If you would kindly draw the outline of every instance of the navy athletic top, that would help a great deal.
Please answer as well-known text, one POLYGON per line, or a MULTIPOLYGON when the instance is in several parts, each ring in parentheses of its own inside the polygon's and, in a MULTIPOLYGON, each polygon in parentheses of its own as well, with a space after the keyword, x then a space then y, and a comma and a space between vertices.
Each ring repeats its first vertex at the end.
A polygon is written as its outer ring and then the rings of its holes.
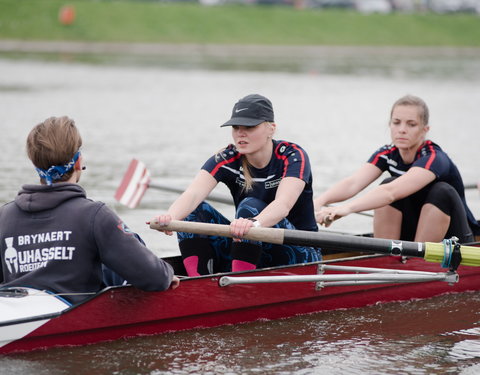
POLYGON ((313 231, 319 231, 314 216, 311 167, 307 153, 298 145, 290 142, 273 140, 273 152, 270 161, 266 167, 260 169, 250 166, 250 171, 254 181, 253 189, 247 192, 244 188, 245 184, 241 159, 241 155, 237 150, 235 146, 231 144, 222 151, 208 159, 202 168, 208 172, 219 182, 225 183, 231 192, 236 208, 245 197, 255 197, 268 204, 273 201, 280 181, 285 177, 295 177, 303 180, 306 184, 296 203, 292 208, 287 218, 297 229, 313 231))
POLYGON ((464 190, 464 186, 462 178, 457 167, 445 152, 437 144, 427 139, 422 146, 417 151, 413 163, 409 164, 405 164, 396 145, 386 145, 377 150, 369 159, 368 162, 374 165, 383 171, 388 171, 392 177, 398 177, 404 174, 412 167, 420 167, 433 172, 436 177, 436 181, 443 181, 455 188, 461 199, 466 210, 469 223, 472 228, 477 228, 478 224, 466 203, 464 190))

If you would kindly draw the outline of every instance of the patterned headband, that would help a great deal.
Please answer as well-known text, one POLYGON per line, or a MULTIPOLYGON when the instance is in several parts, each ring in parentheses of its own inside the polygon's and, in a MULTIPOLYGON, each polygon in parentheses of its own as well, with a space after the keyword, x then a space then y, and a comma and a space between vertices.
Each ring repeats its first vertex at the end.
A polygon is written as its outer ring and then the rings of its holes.
POLYGON ((46 180, 47 185, 52 185, 53 182, 62 178, 63 174, 64 175, 72 169, 78 159, 80 155, 80 151, 77 151, 71 160, 67 164, 63 165, 52 166, 46 170, 39 168, 35 168, 40 177, 46 180))

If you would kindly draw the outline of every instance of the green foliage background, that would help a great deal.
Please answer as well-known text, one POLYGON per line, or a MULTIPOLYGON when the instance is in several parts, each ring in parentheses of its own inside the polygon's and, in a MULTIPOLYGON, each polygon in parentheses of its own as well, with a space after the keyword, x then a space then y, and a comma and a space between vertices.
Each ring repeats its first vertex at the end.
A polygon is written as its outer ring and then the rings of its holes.
POLYGON ((480 46, 480 16, 471 14, 457 14, 443 15, 428 13, 408 14, 394 13, 386 15, 365 15, 349 10, 296 9, 290 6, 242 5, 203 6, 197 3, 180 2, 75 0, 67 2, 63 0, 0 0, 0 39, 33 40, 58 40, 177 43, 296 45, 356 45, 391 46, 480 46), (76 11, 76 20, 72 25, 64 26, 58 20, 59 9, 66 4, 73 5, 76 11))

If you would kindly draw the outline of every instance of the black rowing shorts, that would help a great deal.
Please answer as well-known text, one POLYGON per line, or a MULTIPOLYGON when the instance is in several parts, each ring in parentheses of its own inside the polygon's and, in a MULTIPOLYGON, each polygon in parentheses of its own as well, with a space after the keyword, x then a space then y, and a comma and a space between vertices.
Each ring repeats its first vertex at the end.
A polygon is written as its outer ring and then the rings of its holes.
MULTIPOLYGON (((391 206, 402 212, 402 216, 401 240, 413 241, 415 236, 420 214, 423 205, 429 203, 435 206, 450 217, 450 226, 444 238, 458 237, 460 243, 465 243, 474 241, 472 230, 469 225, 466 212, 462 201, 458 193, 452 186, 445 182, 433 182, 417 192, 409 196, 392 203, 391 206)), ((381 182, 382 184, 390 182, 397 177, 390 177, 381 182)))

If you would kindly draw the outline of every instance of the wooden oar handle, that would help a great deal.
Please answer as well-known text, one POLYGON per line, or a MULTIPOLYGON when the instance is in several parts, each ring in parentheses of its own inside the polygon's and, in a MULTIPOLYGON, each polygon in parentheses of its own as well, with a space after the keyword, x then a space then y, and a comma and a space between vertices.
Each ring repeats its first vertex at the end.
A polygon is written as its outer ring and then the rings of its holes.
MULTIPOLYGON (((244 238, 249 240, 280 244, 286 244, 299 246, 330 247, 350 251, 360 251, 418 257, 434 262, 442 262, 445 255, 445 243, 426 243, 345 235, 298 230, 271 228, 252 227, 244 238)), ((215 236, 233 237, 230 231, 230 226, 226 225, 183 221, 172 221, 168 226, 162 226, 152 221, 150 224, 150 228, 162 231, 176 231, 215 236)), ((480 266, 480 248, 471 246, 461 246, 462 265, 480 266)))
MULTIPOLYGON (((228 237, 232 238, 233 237, 230 231, 230 226, 226 225, 184 221, 172 220, 169 225, 165 226, 160 225, 152 221, 150 224, 150 228, 162 231, 168 231, 185 232, 206 235, 214 235, 228 237)), ((265 242, 277 244, 283 244, 284 236, 284 229, 271 228, 251 227, 249 231, 243 238, 249 240, 265 242)))

